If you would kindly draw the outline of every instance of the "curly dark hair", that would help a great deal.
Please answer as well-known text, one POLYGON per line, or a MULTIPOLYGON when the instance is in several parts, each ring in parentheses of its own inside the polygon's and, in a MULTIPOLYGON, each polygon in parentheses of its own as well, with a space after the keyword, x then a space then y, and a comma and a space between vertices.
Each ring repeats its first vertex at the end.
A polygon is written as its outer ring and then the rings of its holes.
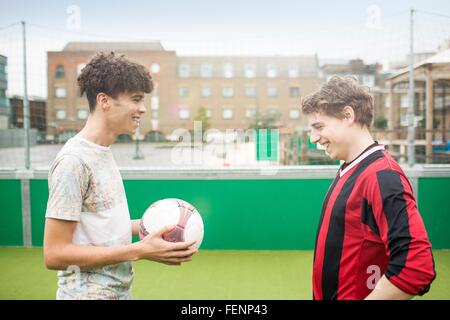
POLYGON ((96 98, 99 93, 104 93, 116 99, 119 94, 140 91, 147 93, 151 93, 153 89, 153 85, 152 78, 149 72, 144 66, 129 60, 122 54, 118 54, 114 52, 107 53, 99 52, 91 60, 83 69, 77 80, 80 91, 80 97, 85 93, 89 104, 90 111, 93 112, 96 105, 96 98))
POLYGON ((358 84, 356 78, 352 76, 348 76, 342 77, 333 75, 327 83, 321 86, 320 90, 302 100, 302 112, 305 114, 310 114, 318 112, 341 119, 343 118, 342 112, 345 106, 351 106, 355 113, 355 121, 370 128, 373 117, 373 99, 367 88, 358 84))

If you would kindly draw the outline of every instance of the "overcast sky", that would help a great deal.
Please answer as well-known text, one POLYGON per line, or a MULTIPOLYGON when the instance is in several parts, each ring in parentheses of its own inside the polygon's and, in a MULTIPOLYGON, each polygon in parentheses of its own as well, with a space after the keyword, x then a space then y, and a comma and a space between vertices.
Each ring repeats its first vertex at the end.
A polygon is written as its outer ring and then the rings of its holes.
POLYGON ((176 50, 178 54, 200 55, 204 54, 225 55, 318 54, 320 60, 362 58, 369 62, 377 61, 385 64, 390 61, 401 60, 408 51, 409 11, 412 7, 417 10, 415 25, 416 30, 415 45, 417 51, 434 51, 441 42, 450 36, 450 2, 446 0, 413 0, 377 1, 355 0, 338 1, 262 0, 232 0, 222 1, 206 0, 176 1, 98 0, 94 1, 56 0, 39 1, 19 0, 10 1, 0 0, 0 53, 8 56, 10 64, 10 92, 21 90, 21 41, 20 24, 7 27, 22 20, 27 22, 28 48, 30 64, 29 68, 31 93, 46 95, 46 69, 45 52, 49 50, 61 50, 68 40, 101 40, 120 41, 161 40, 166 49, 176 50))

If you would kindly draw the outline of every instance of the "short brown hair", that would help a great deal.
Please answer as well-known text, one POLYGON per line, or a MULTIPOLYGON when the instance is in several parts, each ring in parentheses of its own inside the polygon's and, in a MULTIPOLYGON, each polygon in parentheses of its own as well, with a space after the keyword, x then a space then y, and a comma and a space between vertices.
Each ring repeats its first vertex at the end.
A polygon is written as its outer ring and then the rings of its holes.
POLYGON ((94 111, 96 104, 96 98, 99 93, 104 93, 115 99, 119 94, 140 91, 147 93, 151 93, 153 89, 153 85, 152 78, 148 70, 142 65, 130 61, 122 54, 118 54, 111 52, 107 54, 100 52, 95 55, 92 59, 83 69, 77 80, 80 91, 80 97, 85 93, 89 104, 90 112, 94 111))
POLYGON ((339 77, 341 76, 332 76, 329 81, 320 88, 320 90, 309 96, 302 102, 302 111, 304 114, 321 113, 341 119, 343 118, 342 112, 345 106, 351 106, 355 113, 355 121, 370 128, 373 117, 373 99, 367 88, 358 84, 356 78, 351 76, 339 77))

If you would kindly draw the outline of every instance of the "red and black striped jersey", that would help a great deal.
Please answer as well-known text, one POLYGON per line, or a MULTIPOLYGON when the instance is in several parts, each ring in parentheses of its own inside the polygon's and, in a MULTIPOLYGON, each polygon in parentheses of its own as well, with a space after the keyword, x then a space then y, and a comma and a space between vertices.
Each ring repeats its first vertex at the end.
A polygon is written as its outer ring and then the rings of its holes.
POLYGON ((418 211, 412 189, 402 169, 383 147, 375 143, 368 148, 352 162, 340 168, 337 175, 329 189, 324 200, 316 238, 313 269, 313 299, 364 299, 374 288, 376 281, 384 274, 393 284, 406 293, 413 295, 423 294, 429 290, 429 286, 435 277, 434 261, 432 256, 431 247, 423 221, 418 211))

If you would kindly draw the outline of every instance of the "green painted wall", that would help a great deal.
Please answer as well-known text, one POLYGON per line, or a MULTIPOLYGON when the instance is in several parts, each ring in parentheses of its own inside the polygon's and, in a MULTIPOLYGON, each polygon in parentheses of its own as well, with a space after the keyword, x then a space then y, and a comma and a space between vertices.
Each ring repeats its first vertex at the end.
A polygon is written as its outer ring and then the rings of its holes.
MULTIPOLYGON (((129 180, 124 181, 131 217, 137 220, 150 204, 162 198, 176 197, 191 202, 201 212, 205 225, 205 237, 201 248, 208 249, 313 249, 315 234, 323 198, 331 182, 331 179, 304 179, 302 180, 129 180)), ((439 249, 450 249, 450 209, 448 197, 450 186, 450 178, 420 178, 419 183, 419 208, 434 248, 439 249)), ((0 191, 5 201, 0 202, 0 245, 21 246, 22 242, 20 180, 0 180, 0 191)), ((47 180, 30 180, 31 198, 32 234, 33 245, 42 246, 46 205, 48 194, 47 180)))
POLYGON ((22 246, 23 242, 21 204, 21 180, 0 180, 0 192, 1 196, 0 207, 0 246, 22 246))
POLYGON ((202 248, 209 249, 312 249, 314 241, 317 223, 320 212, 322 200, 332 180, 326 179, 305 180, 206 180, 154 181, 132 180, 124 182, 126 190, 130 212, 132 218, 139 218, 149 205, 158 199, 174 197, 183 199, 193 204, 201 214, 204 220, 205 228, 205 234, 202 248))
POLYGON ((46 208, 48 197, 48 184, 47 180, 30 180, 30 191, 31 197, 30 201, 31 211, 32 235, 32 242, 33 246, 42 246, 43 244, 45 217, 46 208))
POLYGON ((420 196, 419 201, 419 210, 426 226, 429 237, 433 247, 439 249, 450 249, 450 178, 419 178, 418 191, 420 196))

